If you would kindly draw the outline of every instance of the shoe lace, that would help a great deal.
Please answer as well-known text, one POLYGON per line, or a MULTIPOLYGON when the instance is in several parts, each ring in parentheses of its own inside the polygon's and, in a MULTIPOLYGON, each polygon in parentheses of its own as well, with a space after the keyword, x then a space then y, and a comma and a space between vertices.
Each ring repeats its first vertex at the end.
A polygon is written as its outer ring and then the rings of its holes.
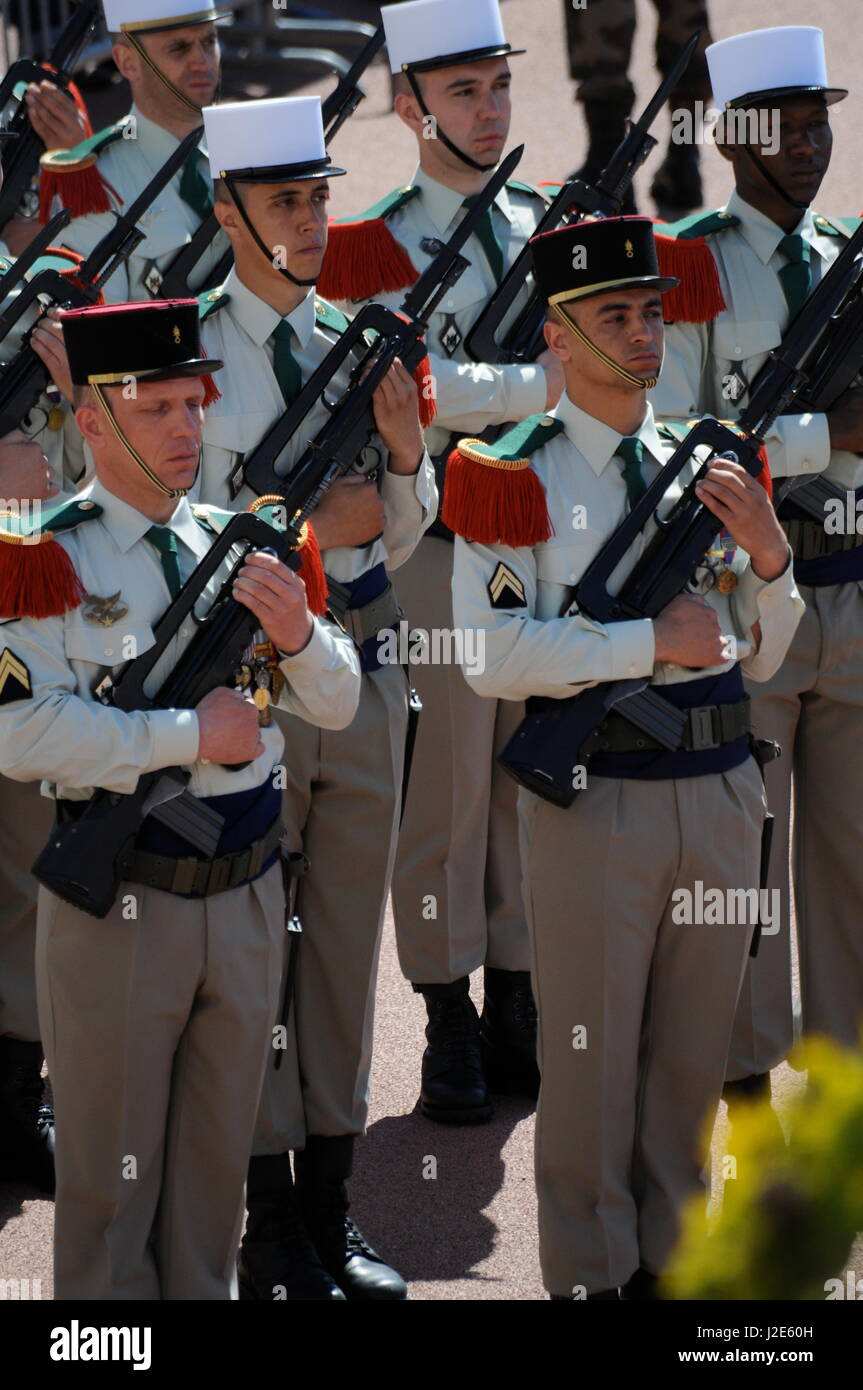
POLYGON ((370 1259, 378 1259, 377 1254, 367 1242, 359 1229, 350 1218, 345 1217, 345 1235, 347 1252, 348 1256, 357 1255, 370 1259))
POLYGON ((536 1032, 538 1017, 536 1007, 530 985, 518 986, 513 993, 513 1017, 518 1026, 524 1031, 536 1032))
POLYGON ((469 1001, 441 1001, 440 1020, 445 1029, 442 1046, 446 1055, 456 1061, 473 1061, 478 1057, 478 1030, 479 1024, 475 1009, 469 1001))

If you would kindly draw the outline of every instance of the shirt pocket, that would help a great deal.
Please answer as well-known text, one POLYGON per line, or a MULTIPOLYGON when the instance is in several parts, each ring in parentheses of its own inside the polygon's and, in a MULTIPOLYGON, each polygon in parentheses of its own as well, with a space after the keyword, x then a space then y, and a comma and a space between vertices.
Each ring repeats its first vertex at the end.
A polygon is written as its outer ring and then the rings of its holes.
MULTIPOLYGON (((93 670, 92 690, 108 674, 148 650, 154 643, 153 630, 149 624, 129 620, 128 616, 121 617, 112 623, 90 623, 84 622, 80 608, 67 626, 65 637, 65 649, 69 659, 93 670)), ((108 598, 97 600, 105 613, 108 598)), ((84 603, 93 605, 95 596, 89 596, 84 603)))
POLYGON ((602 537, 586 528, 562 539, 555 539, 535 550, 537 582, 537 617, 547 620, 560 616, 561 610, 570 592, 580 579, 585 569, 600 547, 602 537))
POLYGON ((782 337, 778 323, 769 321, 732 321, 724 323, 717 320, 713 327, 713 350, 717 360, 728 365, 753 363, 756 371, 768 352, 780 344, 782 337))

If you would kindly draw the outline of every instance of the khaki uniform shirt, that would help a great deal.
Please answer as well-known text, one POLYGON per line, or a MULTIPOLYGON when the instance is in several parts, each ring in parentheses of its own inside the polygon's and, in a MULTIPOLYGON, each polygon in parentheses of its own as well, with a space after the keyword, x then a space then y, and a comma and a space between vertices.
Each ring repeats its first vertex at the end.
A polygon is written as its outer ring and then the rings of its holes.
MULTIPOLYGON (((126 262, 113 273, 104 288, 106 302, 144 301, 158 297, 161 278, 177 251, 186 245, 201 224, 199 216, 180 196, 181 168, 136 224, 147 234, 126 262)), ((157 173, 180 143, 176 137, 143 115, 134 106, 126 119, 129 135, 113 142, 99 155, 97 167, 108 188, 113 208, 123 213, 157 173)), ((62 244, 86 256, 114 225, 113 212, 76 217, 62 235, 62 244)), ((201 285, 229 247, 227 237, 220 230, 191 275, 191 290, 201 285)), ((200 171, 211 182, 205 142, 201 139, 200 171)))
MULTIPOLYGON (((476 234, 461 248, 470 265, 444 296, 430 320, 427 341, 437 400, 437 417, 426 438, 433 457, 445 449, 450 431, 473 436, 496 424, 519 421, 546 408, 547 388, 544 370, 534 365, 493 365, 473 363, 462 343, 497 284, 476 234)), ((466 212, 462 206, 465 196, 432 179, 418 167, 411 181, 422 192, 386 218, 388 229, 407 252, 420 275, 434 257, 433 241, 447 242, 466 212)), ((505 267, 510 265, 532 236, 547 204, 509 184, 498 193, 493 209, 493 226, 503 251, 505 267)), ((376 295, 374 300, 398 309, 408 291, 376 295)), ((504 331, 527 301, 528 291, 521 291, 504 323, 504 331)), ((359 302, 340 305, 347 313, 356 314, 359 302)))
MULTIPOLYGON (((456 537, 453 594, 455 626, 485 630, 485 661, 464 669, 469 684, 481 695, 518 700, 534 695, 563 699, 598 683, 647 676, 655 686, 690 681, 732 669, 734 659, 712 668, 688 670, 671 663, 656 664, 653 622, 647 618, 603 625, 575 612, 559 617, 567 592, 622 521, 627 509, 621 463, 614 458, 622 436, 572 403, 566 394, 548 418, 559 418, 566 428, 532 456, 532 465, 544 487, 554 533, 547 542, 531 547, 486 546, 456 537), (488 588, 500 564, 507 566, 524 590, 524 602, 505 608, 493 608, 488 588)), ((739 584, 729 596, 705 587, 706 600, 718 613, 722 633, 736 638, 737 657, 744 673, 757 680, 767 680, 780 665, 804 608, 794 583, 791 565, 769 584, 754 576, 744 552, 738 550, 734 562, 739 584), (751 629, 759 622, 762 638, 757 646, 751 629)), ((649 484, 673 450, 658 435, 650 406, 637 433, 650 455, 642 470, 649 484)), ((610 591, 616 594, 656 529, 652 525, 629 550, 610 580, 610 591)), ((667 492, 661 510, 666 515, 696 470, 689 464, 667 492)))
MULTIPOLYGON (((273 367, 273 334, 280 320, 278 312, 249 290, 232 270, 222 289, 229 302, 202 325, 202 339, 206 355, 224 360, 226 369, 219 374, 218 386, 222 396, 205 411, 203 460, 193 495, 211 504, 244 509, 256 495, 245 486, 232 502, 227 481, 240 455, 250 452, 286 407, 273 367)), ((327 550, 324 559, 326 571, 337 582, 351 582, 381 561, 391 570, 404 563, 435 516, 437 496, 432 465, 426 452, 416 475, 402 476, 389 472, 385 466, 386 451, 378 439, 360 463, 361 470, 377 466, 386 519, 383 535, 367 547, 343 547, 327 550)), ((339 334, 317 322, 313 289, 287 318, 296 335, 291 348, 305 381, 339 339, 339 334)), ((286 477, 308 444, 328 418, 326 408, 319 402, 308 416, 300 436, 292 439, 278 462, 277 471, 286 477)), ((340 371, 328 396, 334 398, 345 388, 355 359, 349 356, 346 371, 340 371)))
MULTIPOLYGON (((778 270, 789 262, 776 248, 786 233, 764 215, 749 205, 734 191, 723 211, 738 217, 741 224, 707 238, 717 265, 726 309, 706 324, 675 323, 667 326, 665 355, 660 381, 650 397, 659 418, 669 421, 709 413, 721 418, 736 418, 748 401, 748 393, 734 402, 727 397, 728 381, 736 372, 750 385, 770 350, 778 347, 789 321, 787 304, 778 270)), ((822 472, 842 488, 852 489, 863 483, 863 459, 847 451, 831 450, 827 417, 822 413, 781 416, 765 436, 772 475, 809 477, 822 472)), ((818 228, 824 221, 807 209, 795 230, 811 245, 811 282, 815 286, 845 245, 845 236, 827 235, 818 228)))
MULTIPOLYGON (((246 767, 233 771, 198 759, 199 729, 195 711, 174 709, 125 712, 100 705, 94 698, 95 687, 130 656, 143 654, 153 643, 153 628, 171 599, 157 550, 143 538, 152 522, 95 481, 78 496, 102 506, 102 515, 57 538, 70 555, 88 595, 112 596, 128 610, 111 625, 87 623, 87 602, 63 617, 13 620, 2 625, 3 646, 27 669, 31 695, 0 705, 0 771, 18 782, 45 779, 48 796, 86 798, 94 786, 124 794, 133 792, 141 774, 177 765, 191 770, 190 792, 205 798, 248 790, 265 781, 280 758, 284 741, 277 721, 260 731, 266 750, 246 767)), ((360 687, 359 662, 351 640, 332 623, 315 618, 313 635, 305 649, 279 663, 286 680, 279 706, 320 727, 344 729, 356 711, 360 687)), ((182 498, 168 524, 178 538, 181 575, 185 579, 212 546, 213 536, 196 522, 187 500, 182 498)), ((195 630, 190 617, 175 636, 147 682, 148 695, 159 689, 195 630)), ((205 610, 231 566, 227 559, 207 588, 198 612, 205 610)))

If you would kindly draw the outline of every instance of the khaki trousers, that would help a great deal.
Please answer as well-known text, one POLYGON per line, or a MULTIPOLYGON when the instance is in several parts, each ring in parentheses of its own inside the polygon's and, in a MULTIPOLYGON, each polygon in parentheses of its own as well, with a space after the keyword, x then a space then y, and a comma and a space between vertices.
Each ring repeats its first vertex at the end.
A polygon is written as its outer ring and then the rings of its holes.
POLYGON ((863 592, 857 583, 801 589, 807 607, 782 667, 771 681, 751 687, 756 733, 779 741, 784 755, 767 768, 768 805, 776 818, 769 885, 780 890, 781 926, 779 936, 765 938, 744 982, 729 1058, 729 1079, 767 1071, 786 1057, 793 1041, 791 986, 789 847, 792 778, 795 796, 794 836, 791 851, 800 969, 803 1032, 825 1034, 847 1048, 858 1045, 863 1017, 863 937, 859 907, 863 897, 863 813, 858 773, 863 763, 863 592))
MULTIPOLYGON (((393 881, 393 904, 399 960, 403 973, 413 983, 451 983, 484 965, 510 971, 529 969, 530 959, 518 856, 517 786, 496 764, 495 759, 523 717, 523 703, 480 698, 470 689, 458 665, 412 665, 410 677, 423 703, 393 881)), ((412 628, 452 630, 453 624, 451 589, 452 545, 445 540, 427 536, 395 577, 399 601, 412 628)))
POLYGON ((272 1051, 271 1031, 284 952, 284 897, 279 863, 253 883, 198 901, 139 886, 123 883, 115 906, 104 921, 82 913, 40 889, 37 943, 37 977, 42 1033, 53 1084, 56 1113, 55 1299, 97 1300, 223 1300, 236 1297, 235 1261, 244 1209, 244 1184, 264 1066, 272 1051))
POLYGON ((639 1267, 661 1273, 677 1237, 680 1207, 699 1188, 705 1155, 704 1128, 719 1101, 735 1006, 752 932, 749 925, 678 924, 678 889, 757 887, 764 804, 760 776, 753 760, 727 773, 665 782, 594 778, 568 811, 557 809, 527 793, 520 794, 527 905, 533 953, 533 981, 538 1007, 541 1075, 535 1150, 541 1265, 546 1289, 568 1297, 580 1285, 588 1294, 623 1285, 639 1267))
POLYGON ((0 776, 0 1034, 31 1042, 39 1040, 35 974, 36 911, 38 884, 29 872, 30 867, 48 840, 53 822, 53 802, 40 795, 40 782, 20 783, 0 776))
POLYGON ((308 856, 310 871, 299 881, 296 907, 302 926, 294 999, 288 1022, 287 1045, 278 1071, 272 1057, 267 1067, 252 1153, 257 1156, 304 1148, 307 1134, 330 1136, 362 1133, 366 1124, 377 970, 382 927, 392 871, 400 803, 407 716, 407 684, 401 667, 389 666, 363 676, 359 709, 350 727, 340 731, 319 730, 291 716, 277 715, 285 734, 286 786, 282 810, 289 842, 308 856))

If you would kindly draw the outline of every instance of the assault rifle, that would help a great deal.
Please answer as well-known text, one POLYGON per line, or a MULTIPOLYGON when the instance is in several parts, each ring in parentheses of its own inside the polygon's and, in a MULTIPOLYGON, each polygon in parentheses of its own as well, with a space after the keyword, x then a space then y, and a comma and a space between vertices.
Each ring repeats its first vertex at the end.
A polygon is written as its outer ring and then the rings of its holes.
MULTIPOLYGON (((594 185, 576 177, 563 186, 536 227, 535 235, 553 230, 560 225, 591 215, 600 218, 620 215, 623 200, 635 174, 658 142, 649 133, 650 127, 679 82, 698 43, 699 35, 693 34, 679 53, 673 65, 638 120, 629 129, 594 185)), ((546 311, 545 302, 535 289, 513 323, 499 339, 501 326, 532 272, 532 250, 527 244, 510 267, 465 337, 464 347, 473 361, 483 363, 527 363, 535 361, 544 346, 542 330, 546 311)))
MULTIPOLYGON (((0 84, 0 113, 14 96, 16 87, 21 83, 48 81, 65 90, 72 79, 72 71, 102 10, 98 0, 79 0, 45 64, 41 64, 32 59, 22 58, 11 65, 0 84)), ((0 195, 0 231, 13 216, 39 167, 39 159, 46 146, 32 127, 23 97, 7 124, 7 129, 20 137, 9 144, 2 159, 3 185, 0 195)))
MULTIPOLYGON (((757 476, 762 466, 758 457, 766 432, 806 385, 804 369, 814 345, 821 341, 856 272, 855 260, 863 247, 862 224, 798 315, 782 343, 774 353, 734 430, 709 417, 696 423, 616 531, 602 547, 562 606, 563 617, 575 602, 579 610, 598 623, 657 617, 688 584, 721 527, 714 514, 698 499, 694 488, 715 456, 739 462, 751 476, 757 476), (608 582, 638 536, 654 520, 656 531, 616 595, 609 592, 608 582), (700 466, 666 517, 657 511, 670 485, 693 459, 700 466), (695 453, 706 444, 707 456, 695 453)), ((613 709, 670 751, 680 748, 687 715, 664 699, 645 677, 601 683, 567 699, 531 698, 526 716, 498 760, 520 784, 559 807, 569 807, 578 792, 573 786, 575 767, 586 768, 600 740, 596 731, 613 709)))
MULTIPOLYGON (((272 470, 282 446, 270 430, 255 452, 262 466, 269 449, 274 450, 263 480, 265 490, 278 493, 287 528, 282 532, 248 511, 232 518, 154 628, 154 646, 128 664, 105 693, 105 702, 121 710, 193 709, 209 691, 227 683, 260 624, 250 610, 233 598, 231 585, 249 550, 266 549, 296 568, 301 525, 333 480, 350 467, 374 428, 370 402, 375 388, 397 353, 406 364, 424 348, 416 335, 421 322, 413 313, 404 318, 385 310, 392 322, 380 316, 364 322, 380 334, 372 348, 367 345, 370 370, 348 390, 286 483, 272 470), (145 684, 189 614, 195 614, 195 632, 168 677, 153 696, 146 695, 145 684), (210 581, 235 548, 239 555, 205 615, 197 607, 210 581)), ((137 831, 149 814, 180 834, 202 853, 212 857, 224 820, 186 791, 190 773, 176 767, 142 775, 133 794, 97 790, 77 818, 59 823, 32 869, 38 880, 61 898, 96 917, 108 914, 129 864, 137 831)), ((467 215, 414 288, 414 308, 427 307, 467 265, 458 250, 517 163, 522 149, 513 152, 481 200, 467 215)), ((307 388, 278 424, 282 423, 309 394, 307 388)), ((329 368, 324 387, 336 368, 329 368)))
POLYGON ((283 493, 286 481, 277 473, 277 461, 291 438, 301 430, 309 413, 324 395, 341 366, 351 357, 355 359, 345 391, 334 405, 328 402, 329 418, 304 450, 291 473, 288 497, 305 496, 302 519, 308 516, 334 479, 351 467, 375 431, 372 397, 397 356, 412 374, 426 355, 424 337, 430 317, 442 297, 470 263, 459 253, 521 159, 524 147, 520 145, 506 158, 453 233, 410 290, 397 312, 373 302, 364 306, 302 388, 294 403, 268 430, 255 448, 238 463, 230 480, 234 497, 245 483, 259 495, 283 493), (327 465, 314 492, 307 490, 306 479, 317 475, 324 461, 327 465))
MULTIPOLYGON (((189 281, 196 266, 219 231, 219 222, 212 211, 201 223, 187 244, 179 249, 164 273, 159 290, 160 296, 167 298, 184 297, 215 287, 223 282, 233 263, 233 251, 229 248, 196 291, 189 290, 189 281)), ((357 82, 385 42, 383 26, 381 24, 361 51, 354 63, 341 79, 335 89, 322 103, 322 117, 325 133, 325 144, 328 148, 331 140, 364 98, 365 94, 357 82)))
MULTIPOLYGON (((200 128, 187 136, 124 214, 115 213, 115 225, 99 242, 83 263, 71 271, 62 272, 52 268, 41 270, 23 287, 0 316, 0 344, 31 306, 38 301, 44 310, 57 305, 67 308, 88 306, 98 301, 103 285, 146 236, 137 225, 138 220, 182 165, 200 138, 200 128)), ((37 402, 49 381, 49 372, 30 344, 31 328, 25 335, 20 347, 8 363, 0 366, 0 437, 18 426, 37 402)), ((57 218, 50 226, 54 235, 57 218)))

